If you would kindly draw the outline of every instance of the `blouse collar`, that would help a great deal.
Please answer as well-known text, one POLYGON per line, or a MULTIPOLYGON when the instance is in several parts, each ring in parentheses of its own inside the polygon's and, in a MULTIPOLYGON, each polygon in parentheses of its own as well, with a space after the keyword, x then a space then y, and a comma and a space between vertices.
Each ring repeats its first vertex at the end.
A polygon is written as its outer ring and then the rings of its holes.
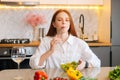
POLYGON ((72 45, 73 43, 73 39, 74 37, 70 34, 67 40, 68 43, 72 45))

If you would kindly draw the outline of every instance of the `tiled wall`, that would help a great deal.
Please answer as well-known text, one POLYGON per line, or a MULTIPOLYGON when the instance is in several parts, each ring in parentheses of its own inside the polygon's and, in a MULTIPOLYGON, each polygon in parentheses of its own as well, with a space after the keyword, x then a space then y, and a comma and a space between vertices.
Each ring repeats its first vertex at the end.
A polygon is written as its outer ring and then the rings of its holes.
MULTIPOLYGON (((46 34, 49 28, 50 23, 53 13, 58 9, 51 8, 53 9, 48 8, 47 10, 47 8, 43 9, 39 8, 27 9, 22 8, 18 9, 20 8, 14 9, 6 8, 4 9, 0 9, 0 39, 7 38, 28 38, 32 39, 32 27, 25 22, 25 18, 28 13, 36 13, 41 14, 45 16, 47 22, 45 23, 47 24, 41 25, 46 28, 45 31, 46 34)), ((76 30, 78 34, 78 37, 80 33, 79 22, 79 18, 80 14, 83 14, 85 19, 85 34, 88 34, 89 36, 94 34, 98 29, 98 15, 96 10, 92 9, 69 9, 69 11, 71 14, 73 18, 76 30)))

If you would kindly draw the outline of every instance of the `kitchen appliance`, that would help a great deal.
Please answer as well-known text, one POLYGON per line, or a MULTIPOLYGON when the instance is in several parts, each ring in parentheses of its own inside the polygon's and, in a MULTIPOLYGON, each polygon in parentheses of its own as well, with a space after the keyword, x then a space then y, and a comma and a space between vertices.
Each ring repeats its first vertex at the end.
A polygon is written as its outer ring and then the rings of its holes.
POLYGON ((30 40, 28 39, 2 39, 0 42, 0 44, 23 44, 30 43, 30 40))
MULTIPOLYGON (((12 61, 11 57, 11 53, 12 47, 0 47, 0 70, 7 69, 16 69, 17 68, 17 64, 16 63, 12 61)), ((26 59, 21 63, 20 67, 23 68, 30 68, 29 63, 29 59, 32 55, 34 52, 34 50, 30 47, 25 47, 26 49, 26 59)))
MULTIPOLYGON (((0 59, 2 59, 6 58, 10 59, 11 55, 11 51, 13 47, 1 47, 0 50, 0 59)), ((32 54, 32 52, 31 52, 29 47, 24 48, 26 49, 26 57, 30 57, 32 54)))
POLYGON ((0 48, 0 57, 3 57, 1 58, 6 57, 10 57, 11 56, 10 52, 11 48, 0 48))

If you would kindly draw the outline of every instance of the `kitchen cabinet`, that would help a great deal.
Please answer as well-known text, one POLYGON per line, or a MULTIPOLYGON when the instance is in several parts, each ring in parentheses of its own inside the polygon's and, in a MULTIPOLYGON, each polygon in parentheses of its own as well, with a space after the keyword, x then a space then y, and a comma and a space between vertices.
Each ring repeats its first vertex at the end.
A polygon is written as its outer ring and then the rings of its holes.
POLYGON ((114 46, 115 45, 119 45, 120 47, 120 12, 119 7, 120 9, 120 3, 119 5, 120 1, 120 0, 112 0, 112 21, 111 19, 112 23, 112 45, 114 46))
POLYGON ((41 0, 2 0, 0 1, 12 2, 39 2, 41 0))
POLYGON ((110 47, 90 47, 92 50, 98 57, 101 61, 101 66, 104 67, 110 66, 110 47))
POLYGON ((67 4, 67 0, 40 0, 40 4, 53 4, 51 5, 56 4, 67 4))
POLYGON ((120 65, 120 46, 115 46, 111 48, 112 52, 112 66, 115 66, 120 65))
POLYGON ((41 4, 64 4, 64 5, 68 4, 72 4, 85 5, 103 5, 103 0, 1 0, 1 2, 28 2, 26 3, 33 2, 39 2, 41 4))
POLYGON ((103 0, 76 0, 70 1, 68 0, 68 4, 76 4, 80 5, 78 4, 83 5, 102 5, 103 4, 103 0))
POLYGON ((73 5, 75 5, 73 4, 78 5, 103 5, 103 0, 40 0, 40 4, 59 4, 70 5, 68 4, 73 5))
POLYGON ((120 9, 120 3, 119 5, 120 1, 120 0, 112 0, 112 19, 111 17, 112 27, 111 25, 112 29, 112 40, 111 38, 112 42, 112 46, 111 48, 112 54, 112 66, 120 65, 120 12, 119 7, 120 9))

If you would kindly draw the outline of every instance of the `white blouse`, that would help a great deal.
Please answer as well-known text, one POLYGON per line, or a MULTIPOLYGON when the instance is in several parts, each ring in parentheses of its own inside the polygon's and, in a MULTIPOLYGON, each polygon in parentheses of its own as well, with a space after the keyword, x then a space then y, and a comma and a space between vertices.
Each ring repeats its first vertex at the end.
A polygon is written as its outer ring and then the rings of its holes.
POLYGON ((66 42, 63 43, 65 44, 60 44, 59 42, 56 46, 56 48, 53 54, 50 56, 48 58, 44 63, 42 66, 37 65, 39 64, 39 62, 40 58, 42 54, 43 54, 50 49, 50 43, 53 38, 54 37, 44 37, 42 40, 40 45, 36 50, 35 55, 34 53, 32 57, 31 55, 30 62, 31 69, 32 68, 44 68, 42 67, 49 68, 60 68, 60 66, 62 63, 66 63, 74 61, 78 62, 81 59, 85 61, 87 61, 92 64, 93 67, 99 67, 101 66, 101 62, 99 58, 93 53, 86 42, 74 36, 70 35, 66 42))

